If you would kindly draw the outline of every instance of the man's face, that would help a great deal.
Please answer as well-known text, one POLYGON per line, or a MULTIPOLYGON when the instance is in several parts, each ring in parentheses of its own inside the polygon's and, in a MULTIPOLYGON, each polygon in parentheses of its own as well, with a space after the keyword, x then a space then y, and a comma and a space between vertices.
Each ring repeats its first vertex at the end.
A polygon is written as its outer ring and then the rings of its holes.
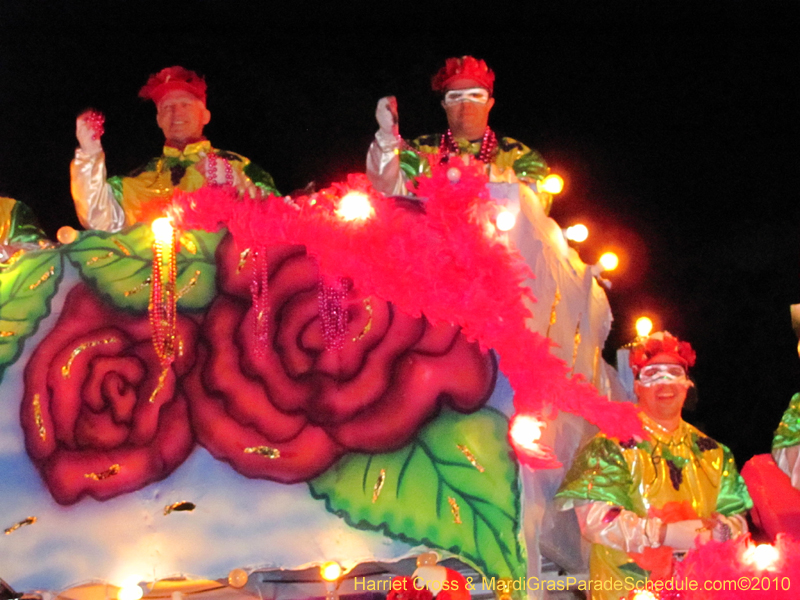
POLYGON ((673 421, 680 418, 682 408, 691 383, 686 377, 684 367, 669 357, 663 360, 643 367, 633 388, 638 399, 639 408, 657 422, 661 423, 673 421))
POLYGON ((183 144, 202 138, 203 127, 210 121, 210 113, 206 108, 202 101, 186 91, 174 90, 165 95, 157 104, 157 122, 168 142, 183 144))
POLYGON ((454 137, 472 140, 480 138, 488 125, 489 114, 494 104, 494 98, 488 96, 488 91, 481 87, 474 81, 464 80, 455 83, 447 89, 442 105, 447 115, 448 123, 454 137), (485 102, 480 101, 479 90, 485 92, 484 98, 489 97, 485 102), (475 93, 463 93, 459 94, 456 92, 474 89, 475 93), (453 101, 452 96, 461 96, 460 101, 453 101))

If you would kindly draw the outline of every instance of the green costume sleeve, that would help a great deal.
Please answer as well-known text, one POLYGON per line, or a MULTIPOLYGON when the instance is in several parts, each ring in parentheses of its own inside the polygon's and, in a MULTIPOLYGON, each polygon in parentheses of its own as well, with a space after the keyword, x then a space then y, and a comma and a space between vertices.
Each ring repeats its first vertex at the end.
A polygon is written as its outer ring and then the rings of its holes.
POLYGON ((114 176, 107 179, 107 183, 108 183, 117 202, 122 204, 123 192, 123 186, 122 177, 118 176, 114 176))
POLYGON ((800 444, 800 393, 796 393, 791 400, 789 406, 785 412, 777 429, 775 432, 772 445, 773 450, 794 446, 800 444))
POLYGON ((22 202, 17 201, 12 208, 8 238, 8 242, 15 243, 35 243, 42 239, 46 239, 46 236, 39 225, 38 220, 32 210, 27 205, 22 202))
POLYGON ((243 169, 244 174, 257 186, 269 194, 280 195, 280 193, 277 189, 271 175, 263 169, 250 161, 243 169))
POLYGON ((745 483, 737 469, 735 461, 731 452, 726 446, 722 445, 723 451, 723 470, 717 502, 716 510, 721 514, 727 516, 744 512, 752 508, 753 504, 745 483))
POLYGON ((400 152, 400 167, 405 175, 410 181, 414 181, 417 177, 429 174, 430 168, 428 161, 422 157, 419 153, 409 149, 400 152))
POLYGON ((543 179, 548 175, 549 171, 547 164, 542 156, 538 151, 529 149, 526 146, 527 152, 518 158, 513 164, 513 169, 516 175, 521 179, 534 180, 538 181, 543 179))
POLYGON ((560 499, 577 499, 607 502, 627 510, 637 512, 632 499, 632 492, 634 485, 627 463, 618 445, 606 437, 598 436, 593 439, 575 459, 556 496, 560 499))

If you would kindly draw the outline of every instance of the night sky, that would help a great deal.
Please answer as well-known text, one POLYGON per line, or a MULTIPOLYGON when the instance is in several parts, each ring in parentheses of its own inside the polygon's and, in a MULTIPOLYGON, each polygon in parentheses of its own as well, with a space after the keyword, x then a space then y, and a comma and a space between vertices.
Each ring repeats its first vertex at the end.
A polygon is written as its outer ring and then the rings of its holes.
POLYGON ((800 39, 800 2, 763 0, 715 2, 537 2, 511 3, 433 2, 401 3, 221 2, 45 2, 2 0, 0 7, 0 193, 29 203, 51 236, 64 223, 78 227, 69 190, 69 165, 75 145, 74 117, 90 105, 106 114, 105 146, 109 174, 125 174, 159 154, 163 136, 156 126, 153 106, 136 98, 148 75, 176 63, 206 75, 212 120, 205 132, 216 147, 242 153, 272 173, 281 192, 288 193, 314 180, 319 188, 364 168, 364 156, 375 129, 374 106, 382 95, 398 96, 401 132, 406 137, 442 131, 446 120, 428 81, 446 57, 469 54, 486 59, 497 73, 492 128, 538 149, 568 184, 551 214, 563 227, 581 221, 590 226, 590 239, 579 250, 585 262, 593 263, 605 249, 616 249, 622 261, 609 294, 616 321, 604 354, 611 361, 615 348, 633 338, 633 319, 646 312, 662 327, 692 342, 700 358, 693 374, 698 386, 699 406, 684 416, 733 449, 741 466, 752 454, 769 451, 772 433, 793 392, 800 391, 800 366, 787 306, 800 302, 800 203, 798 199, 800 39))

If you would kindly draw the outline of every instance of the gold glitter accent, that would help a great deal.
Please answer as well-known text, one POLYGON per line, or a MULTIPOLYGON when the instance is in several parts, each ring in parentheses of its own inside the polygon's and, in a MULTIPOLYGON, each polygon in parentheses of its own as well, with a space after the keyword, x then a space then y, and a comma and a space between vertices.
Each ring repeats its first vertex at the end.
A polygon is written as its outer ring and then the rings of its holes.
POLYGON ((23 249, 17 251, 9 257, 6 261, 2 263, 4 267, 9 267, 16 263, 25 253, 23 249))
POLYGON ((32 401, 32 405, 34 413, 34 417, 35 423, 37 427, 39 435, 42 441, 46 441, 46 430, 44 426, 43 419, 41 411, 40 398, 40 393, 35 393, 32 401))
POLYGON ((561 299, 560 289, 557 285, 552 306, 551 307, 550 317, 547 331, 546 336, 548 339, 550 336, 550 328, 556 323, 557 319, 556 308, 559 303, 561 299))
POLYGON ((574 344, 572 356, 572 365, 570 371, 568 375, 570 376, 574 373, 578 352, 581 341, 580 329, 581 323, 582 314, 579 316, 575 331, 574 338, 574 344))
POLYGON ((196 270, 194 275, 189 281, 177 294, 177 299, 179 299, 184 295, 190 291, 196 284, 201 274, 201 270, 196 270))
POLYGON ((106 470, 99 473, 92 472, 84 474, 84 477, 92 480, 99 481, 107 479, 116 475, 120 472, 120 464, 113 464, 106 470))
POLYGON ((124 296, 127 297, 135 294, 151 284, 151 277, 147 277, 144 281, 134 288, 130 290, 124 292, 124 296))
POLYGON ((179 501, 169 505, 165 506, 163 513, 165 516, 173 512, 188 512, 192 511, 197 507, 194 503, 187 501, 179 501))
POLYGON ((269 459, 275 459, 280 458, 281 454, 279 449, 266 446, 258 446, 254 447, 249 447, 244 449, 244 453, 249 454, 257 454, 261 456, 265 457, 269 459))
POLYGON ((460 516, 460 509, 458 505, 456 500, 452 497, 448 497, 448 502, 449 502, 455 525, 456 524, 462 524, 460 516))
POLYGON ((62 366, 61 370, 63 378, 69 378, 71 367, 74 361, 80 353, 87 349, 104 344, 114 343, 120 341, 114 337, 86 342, 74 348, 66 364, 62 366))
POLYGON ((93 257, 87 261, 86 260, 85 266, 91 266, 98 262, 98 261, 107 259, 112 257, 116 254, 112 251, 109 251, 106 255, 98 256, 93 257))
POLYGON ((189 252, 193 255, 197 253, 197 246, 192 239, 187 236, 189 235, 184 234, 179 238, 179 242, 181 246, 182 246, 189 252))
POLYGON ((116 238, 112 236, 111 240, 123 253, 125 255, 130 257, 131 253, 129 249, 116 238))
POLYGON ((49 270, 44 273, 36 282, 28 286, 29 290, 33 290, 39 287, 43 283, 47 281, 50 277, 54 275, 55 267, 51 266, 49 270))
POLYGON ((381 493, 386 477, 386 473, 385 469, 381 469, 377 479, 373 487, 372 501, 373 505, 378 499, 381 493))
POLYGON ((242 271, 248 259, 251 249, 247 248, 240 253, 240 257, 237 268, 237 274, 242 271))
POLYGON ((15 335, 17 334, 15 332, 5 331, 0 331, 0 338, 11 337, 15 335))
POLYGON ((157 384, 152 393, 149 399, 149 403, 154 403, 155 399, 159 392, 163 389, 165 382, 167 376, 170 370, 170 367, 165 367, 159 377, 157 384))
POLYGON ((357 336, 352 339, 353 342, 359 341, 371 330, 373 321, 373 311, 369 297, 363 300, 364 307, 369 316, 366 324, 362 330, 357 336))
POLYGON ((37 517, 33 516, 30 516, 5 529, 4 531, 5 535, 9 535, 20 528, 27 525, 31 525, 37 522, 37 517))
POLYGON ((477 462, 475 457, 467 446, 465 445, 458 444, 457 447, 464 455, 471 464, 481 473, 485 472, 485 468, 477 462))

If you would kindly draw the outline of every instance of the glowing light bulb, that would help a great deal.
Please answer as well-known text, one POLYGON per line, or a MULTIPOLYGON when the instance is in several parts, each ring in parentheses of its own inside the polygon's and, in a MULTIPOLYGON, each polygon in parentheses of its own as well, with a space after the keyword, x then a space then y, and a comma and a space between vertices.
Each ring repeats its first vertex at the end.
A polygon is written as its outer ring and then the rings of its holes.
POLYGON ((368 197, 364 194, 359 192, 349 192, 340 199, 336 214, 345 221, 350 221, 358 219, 368 219, 373 213, 373 209, 368 197))
POLYGON ((780 553, 777 548, 769 544, 760 544, 756 546, 752 546, 746 550, 743 558, 745 562, 755 565, 759 570, 767 570, 774 569, 780 557, 780 553))
POLYGON ((461 176, 461 172, 457 167, 452 167, 447 170, 446 176, 451 183, 456 183, 460 180, 461 176))
POLYGON ((636 332, 638 337, 645 337, 649 335, 653 328, 653 323, 651 319, 647 317, 641 317, 636 320, 635 325, 636 332))
POLYGON ((566 239, 577 242, 581 242, 585 241, 588 237, 589 232, 587 227, 582 224, 577 224, 567 228, 565 231, 565 235, 566 239))
POLYGON ((228 583, 231 587, 239 589, 243 587, 247 584, 248 580, 248 575, 246 571, 240 568, 237 568, 230 571, 228 577, 228 583))
POLYGON ((549 174, 539 183, 538 188, 542 191, 555 195, 560 193, 563 189, 564 185, 563 179, 557 174, 549 174))
POLYGON ((135 575, 127 577, 122 583, 117 593, 117 600, 140 600, 143 595, 143 590, 139 583, 142 579, 138 576, 135 575))
POLYGON ((495 220, 496 226, 498 230, 503 232, 511 230, 514 226, 516 222, 516 218, 513 213, 505 209, 500 211, 495 220))
POLYGON ((647 590, 638 590, 634 593, 633 598, 635 600, 657 600, 657 598, 651 591, 647 590))
POLYGON ((537 450, 539 449, 538 441, 541 437, 544 423, 532 415, 518 414, 512 418, 510 426, 510 436, 517 445, 524 449, 537 450))
POLYGON ((59 242, 63 244, 69 244, 75 241, 78 237, 78 233, 75 229, 70 226, 63 226, 58 229, 56 236, 59 242))
POLYGON ((330 582, 337 581, 341 577, 342 573, 342 567, 338 563, 333 561, 329 561, 320 566, 320 574, 323 579, 330 582))
POLYGON ((602 267, 604 271, 612 271, 616 269, 619 263, 619 260, 616 254, 612 252, 607 252, 602 255, 599 260, 599 263, 602 267))
POLYGON ((169 243, 172 239, 174 229, 170 220, 166 217, 161 217, 153 221, 151 225, 151 229, 157 241, 161 243, 169 243))

